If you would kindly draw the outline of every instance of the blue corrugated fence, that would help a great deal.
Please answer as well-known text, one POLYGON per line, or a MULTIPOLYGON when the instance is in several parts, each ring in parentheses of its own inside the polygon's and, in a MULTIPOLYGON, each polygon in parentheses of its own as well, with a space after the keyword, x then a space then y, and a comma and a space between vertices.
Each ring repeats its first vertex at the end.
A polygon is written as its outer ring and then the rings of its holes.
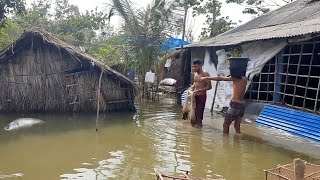
POLYGON ((278 106, 267 104, 261 113, 256 121, 257 124, 278 129, 300 136, 314 140, 320 141, 320 116, 314 114, 296 110, 286 108, 278 106))

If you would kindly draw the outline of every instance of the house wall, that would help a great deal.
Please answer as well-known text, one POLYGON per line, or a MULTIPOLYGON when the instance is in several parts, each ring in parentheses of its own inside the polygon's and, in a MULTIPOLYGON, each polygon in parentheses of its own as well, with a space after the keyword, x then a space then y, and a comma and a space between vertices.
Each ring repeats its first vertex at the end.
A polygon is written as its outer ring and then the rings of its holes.
POLYGON ((193 80, 194 76, 192 70, 192 61, 197 58, 197 59, 204 60, 206 52, 206 48, 192 48, 191 53, 191 57, 190 62, 191 60, 190 67, 189 65, 188 69, 191 75, 190 84, 193 84, 193 80))
MULTIPOLYGON (((249 58, 246 75, 249 79, 247 88, 248 88, 254 75, 259 74, 263 68, 266 62, 267 62, 279 52, 286 44, 285 40, 269 40, 264 42, 260 41, 246 44, 241 46, 243 50, 241 57, 249 58)), ((217 94, 213 109, 221 111, 225 107, 229 107, 229 103, 231 98, 232 92, 232 82, 219 82, 217 90, 217 94)), ((217 75, 226 76, 230 75, 229 67, 226 62, 228 58, 228 53, 226 49, 221 49, 216 51, 216 55, 218 56, 217 75)))
MULTIPOLYGON (((33 42, 25 46, 14 56, 5 61, 0 64, 0 111, 4 112, 29 111, 42 111, 77 112, 96 112, 98 85, 100 70, 96 67, 92 67, 91 63, 83 60, 79 57, 72 56, 64 50, 45 44, 40 40, 34 40, 33 42)), ((102 79, 101 107, 99 108, 103 111, 120 110, 132 110, 134 106, 132 101, 134 96, 131 88, 119 81, 115 79, 110 75, 105 74, 102 79)))

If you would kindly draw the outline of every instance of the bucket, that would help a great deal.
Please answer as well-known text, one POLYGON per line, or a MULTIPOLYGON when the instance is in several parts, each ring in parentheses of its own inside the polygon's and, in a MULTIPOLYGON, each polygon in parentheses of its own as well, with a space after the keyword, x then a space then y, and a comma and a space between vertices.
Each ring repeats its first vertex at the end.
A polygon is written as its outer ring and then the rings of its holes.
POLYGON ((240 76, 245 76, 248 62, 249 60, 249 58, 235 57, 231 57, 230 59, 229 57, 230 65, 230 73, 231 77, 240 78, 242 77, 240 76))

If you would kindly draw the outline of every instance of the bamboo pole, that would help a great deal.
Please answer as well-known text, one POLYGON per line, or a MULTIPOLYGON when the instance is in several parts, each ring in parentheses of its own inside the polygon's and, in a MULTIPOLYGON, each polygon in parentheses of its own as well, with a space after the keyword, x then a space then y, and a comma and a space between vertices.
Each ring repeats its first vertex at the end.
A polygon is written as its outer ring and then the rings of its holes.
POLYGON ((100 97, 101 85, 101 81, 103 73, 103 72, 102 68, 101 71, 99 79, 98 91, 96 92, 98 93, 97 96, 97 110, 96 125, 96 132, 98 132, 102 129, 101 128, 99 124, 100 123, 99 120, 100 103, 100 97))

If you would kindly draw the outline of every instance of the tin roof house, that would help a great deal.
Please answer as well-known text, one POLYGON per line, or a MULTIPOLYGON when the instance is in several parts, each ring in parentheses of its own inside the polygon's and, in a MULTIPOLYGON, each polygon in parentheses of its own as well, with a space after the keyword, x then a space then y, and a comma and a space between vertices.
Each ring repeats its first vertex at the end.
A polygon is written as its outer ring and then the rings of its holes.
MULTIPOLYGON (((249 79, 245 100, 285 107, 286 111, 279 112, 278 117, 280 119, 289 113, 306 112, 310 112, 300 116, 312 116, 319 122, 320 104, 320 38, 320 0, 298 0, 280 8, 265 14, 229 31, 210 39, 186 46, 191 49, 191 59, 197 58, 204 58, 204 69, 208 71, 211 76, 219 75, 228 76, 230 71, 228 67, 227 60, 232 55, 232 51, 236 49, 240 52, 239 57, 249 58, 247 66, 246 75, 249 79)), ((214 109, 220 110, 224 107, 228 106, 232 89, 232 84, 225 82, 220 82, 217 89, 217 97, 215 98, 214 109)), ((208 96, 206 107, 211 108, 215 87, 208 92, 208 96)), ((213 81, 213 88, 215 84, 213 81)))

